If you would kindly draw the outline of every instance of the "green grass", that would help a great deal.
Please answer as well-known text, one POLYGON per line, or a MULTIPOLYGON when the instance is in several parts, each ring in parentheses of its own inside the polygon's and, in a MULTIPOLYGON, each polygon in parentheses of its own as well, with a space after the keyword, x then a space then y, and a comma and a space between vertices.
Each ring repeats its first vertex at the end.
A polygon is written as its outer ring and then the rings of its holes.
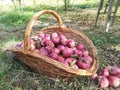
POLYGON ((0 22, 6 25, 7 26, 14 26, 23 25, 27 23, 28 23, 28 22, 31 18, 34 13, 32 12, 23 13, 21 14, 18 12, 12 11, 14 12, 5 13, 1 16, 0 17, 0 22))
MULTIPOLYGON (((43 5, 44 6, 38 7, 25 7, 24 6, 23 11, 21 14, 18 9, 18 11, 14 10, 14 9, 9 12, 6 12, 0 13, 0 23, 4 24, 4 25, 12 27, 12 26, 16 26, 23 25, 27 24, 35 13, 42 10, 48 10, 46 9, 57 10, 55 11, 59 10, 54 7, 51 7, 43 5)), ((37 19, 40 19, 42 21, 46 20, 46 18, 50 15, 43 15, 45 16, 41 16, 41 17, 37 19)))
POLYGON ((73 10, 77 9, 81 9, 92 8, 98 7, 99 3, 100 2, 96 1, 91 0, 91 1, 86 2, 76 3, 74 6, 74 1, 72 4, 68 5, 68 9, 75 9, 73 10))
MULTIPOLYGON (((11 26, 9 27, 13 26, 17 26, 27 24, 33 15, 37 12, 41 10, 49 9, 53 10, 57 12, 61 12, 64 11, 64 4, 60 4, 60 6, 59 3, 61 3, 62 2, 58 1, 55 3, 58 4, 58 5, 57 6, 50 4, 51 5, 47 4, 49 5, 44 4, 47 2, 41 2, 44 3, 40 5, 28 6, 24 6, 23 9, 23 13, 20 13, 19 10, 18 6, 15 10, 14 6, 9 7, 8 5, 8 11, 7 12, 2 9, 4 8, 0 8, 2 11, 2 13, 0 13, 0 23, 5 24, 7 26, 11 26)), ((81 2, 81 3, 77 1, 77 4, 73 3, 68 6, 67 8, 69 8, 66 10, 73 10, 81 8, 80 9, 90 8, 98 6, 98 1, 95 2, 94 0, 90 1, 86 2, 88 3, 84 2, 81 2)), ((35 4, 36 0, 35 2, 32 1, 33 4, 35 4)), ((26 2, 23 2, 23 6, 24 4, 26 2)), ((7 7, 7 6, 5 7, 6 9, 7 7)), ((44 18, 41 19, 44 20, 44 18)))

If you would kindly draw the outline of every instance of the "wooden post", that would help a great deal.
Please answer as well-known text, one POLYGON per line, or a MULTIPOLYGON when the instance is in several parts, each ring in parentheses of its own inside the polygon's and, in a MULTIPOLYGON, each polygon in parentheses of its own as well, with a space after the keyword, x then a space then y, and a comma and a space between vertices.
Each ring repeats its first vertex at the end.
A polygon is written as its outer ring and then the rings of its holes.
POLYGON ((22 0, 19 0, 20 9, 20 13, 22 13, 22 0))
POLYGON ((98 19, 100 12, 100 11, 102 8, 104 0, 101 0, 100 3, 97 13, 97 15, 95 19, 95 27, 96 27, 98 19))
POLYGON ((114 0, 110 0, 110 3, 109 4, 107 16, 105 26, 105 31, 108 32, 110 24, 110 20, 112 8, 114 0))
POLYGON ((106 3, 105 9, 103 13, 104 15, 106 13, 109 5, 110 0, 108 0, 107 5, 106 3))
POLYGON ((64 0, 65 12, 67 9, 67 2, 68 1, 64 0))
POLYGON ((112 15, 112 20, 111 25, 113 25, 114 21, 114 20, 116 16, 117 11, 120 4, 120 0, 117 0, 116 3, 116 4, 113 16, 112 15))

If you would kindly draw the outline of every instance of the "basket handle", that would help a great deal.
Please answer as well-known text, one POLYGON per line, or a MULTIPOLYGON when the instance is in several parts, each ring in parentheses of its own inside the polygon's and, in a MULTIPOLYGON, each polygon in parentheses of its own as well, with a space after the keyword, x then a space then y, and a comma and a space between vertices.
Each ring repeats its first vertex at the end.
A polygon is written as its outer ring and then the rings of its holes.
POLYGON ((41 15, 46 14, 52 14, 57 20, 60 28, 62 28, 63 24, 61 19, 59 15, 55 12, 51 10, 45 10, 41 11, 37 13, 33 16, 28 24, 25 32, 24 43, 24 50, 26 50, 30 49, 30 44, 29 39, 32 27, 33 27, 34 23, 41 15))

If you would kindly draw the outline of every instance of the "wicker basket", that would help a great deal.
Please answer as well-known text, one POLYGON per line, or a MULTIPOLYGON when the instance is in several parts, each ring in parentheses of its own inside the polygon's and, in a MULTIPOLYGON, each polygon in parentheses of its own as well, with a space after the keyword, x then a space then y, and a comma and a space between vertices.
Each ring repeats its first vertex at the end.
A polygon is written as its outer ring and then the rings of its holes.
POLYGON ((23 49, 19 49, 13 48, 11 50, 15 55, 18 58, 26 64, 32 69, 35 71, 39 72, 37 73, 42 73, 42 74, 54 79, 65 79, 81 75, 86 75, 88 76, 93 74, 96 73, 96 72, 98 68, 98 58, 96 56, 97 54, 96 49, 93 44, 91 40, 88 37, 81 33, 76 30, 74 30, 70 28, 63 27, 62 21, 61 20, 59 16, 56 12, 49 10, 44 10, 35 14, 30 21, 26 29, 24 41, 24 47, 23 49), (43 29, 37 32, 39 33, 36 34, 43 33, 49 33, 49 34, 54 32, 58 32, 64 34, 67 38, 71 38, 75 40, 76 42, 80 43, 80 42, 84 44, 85 46, 89 51, 91 56, 92 56, 93 60, 93 62, 91 66, 88 70, 79 69, 75 69, 67 66, 63 64, 62 63, 52 59, 46 56, 41 55, 31 50, 30 49, 30 44, 29 40, 30 36, 30 33, 35 21, 39 18, 39 16, 43 15, 44 14, 52 14, 57 20, 59 24, 59 26, 51 26, 43 29))

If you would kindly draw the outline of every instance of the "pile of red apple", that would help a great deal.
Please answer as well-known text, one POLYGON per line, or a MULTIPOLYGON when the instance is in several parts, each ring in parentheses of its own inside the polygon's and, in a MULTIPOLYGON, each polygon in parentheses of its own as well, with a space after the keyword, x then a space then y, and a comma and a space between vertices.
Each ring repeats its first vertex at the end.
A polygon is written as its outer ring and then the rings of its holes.
MULTIPOLYGON (((83 70, 89 69, 93 61, 92 57, 91 57, 89 52, 83 43, 78 43, 76 42, 72 39, 67 38, 65 35, 60 33, 54 32, 55 33, 48 34, 42 33, 30 38, 31 50, 33 50, 39 54, 41 54, 49 57, 64 64, 73 68, 80 69, 85 69, 83 70)), ((101 70, 100 73, 97 74, 97 73, 91 76, 94 80, 97 80, 99 84, 102 88, 106 88, 110 86, 113 87, 118 87, 120 84, 120 68, 116 66, 108 66, 101 70)), ((16 48, 22 48, 24 47, 24 43, 23 42, 16 45, 16 48)))
MULTIPOLYGON (((67 38, 64 34, 59 33, 55 32, 54 32, 50 34, 48 34, 42 33, 33 37, 30 38, 31 48, 31 50, 33 50, 40 54, 46 55, 47 56, 68 66, 70 66, 77 69, 85 69, 83 70, 89 69, 93 61, 92 57, 90 56, 89 52, 83 43, 78 43, 76 42, 72 39, 67 38)), ((24 47, 24 43, 23 42, 21 43, 16 45, 17 48, 22 47, 22 48, 24 47)))
POLYGON ((97 75, 97 73, 91 76, 93 79, 97 81, 99 85, 103 88, 114 87, 115 88, 120 86, 120 68, 117 66, 108 66, 106 67, 101 70, 100 71, 97 75))

